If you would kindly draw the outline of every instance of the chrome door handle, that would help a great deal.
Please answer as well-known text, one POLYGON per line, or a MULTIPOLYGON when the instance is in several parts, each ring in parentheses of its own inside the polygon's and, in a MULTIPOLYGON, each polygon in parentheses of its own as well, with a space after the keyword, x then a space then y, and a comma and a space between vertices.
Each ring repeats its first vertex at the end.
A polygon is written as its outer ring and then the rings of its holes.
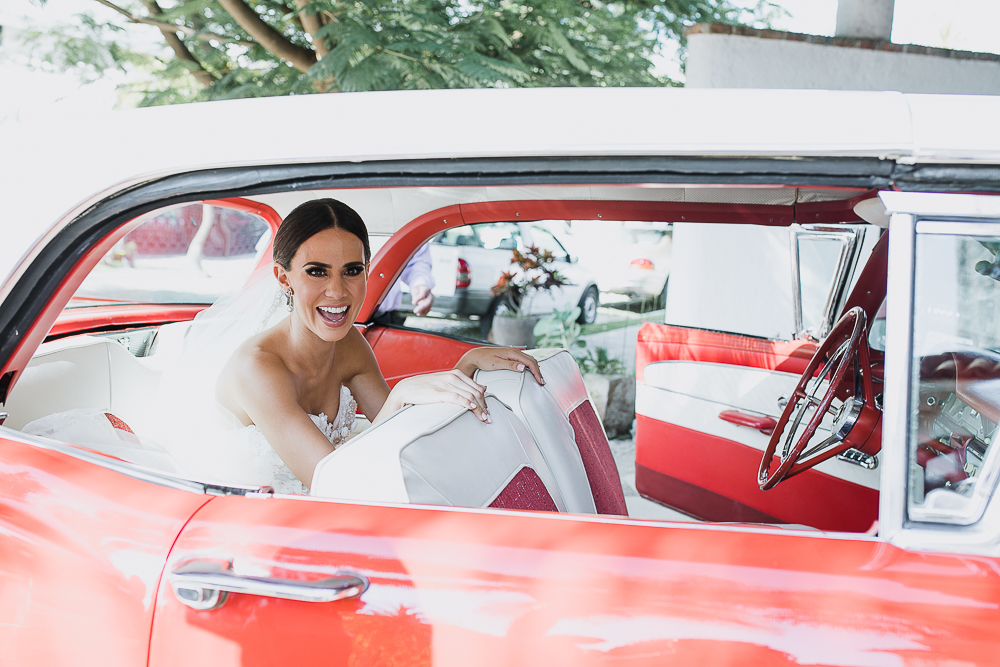
POLYGON ((231 565, 209 560, 191 560, 174 569, 168 576, 175 595, 180 602, 194 609, 207 610, 219 608, 226 600, 229 592, 311 602, 327 602, 360 596, 370 585, 366 577, 348 572, 338 572, 336 576, 316 581, 303 581, 264 577, 247 577, 234 574, 231 565))

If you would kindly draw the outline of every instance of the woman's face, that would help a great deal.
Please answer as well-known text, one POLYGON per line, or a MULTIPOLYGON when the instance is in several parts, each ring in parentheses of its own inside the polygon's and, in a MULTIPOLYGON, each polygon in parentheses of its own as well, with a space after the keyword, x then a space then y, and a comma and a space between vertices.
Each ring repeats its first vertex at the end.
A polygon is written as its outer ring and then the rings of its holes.
POLYGON ((358 237, 342 229, 332 228, 320 232, 311 237, 298 248, 287 271, 279 264, 275 263, 275 274, 284 291, 291 287, 294 294, 294 308, 292 316, 320 338, 332 342, 340 340, 348 334, 362 306, 366 293, 367 267, 364 262, 363 244, 358 237))

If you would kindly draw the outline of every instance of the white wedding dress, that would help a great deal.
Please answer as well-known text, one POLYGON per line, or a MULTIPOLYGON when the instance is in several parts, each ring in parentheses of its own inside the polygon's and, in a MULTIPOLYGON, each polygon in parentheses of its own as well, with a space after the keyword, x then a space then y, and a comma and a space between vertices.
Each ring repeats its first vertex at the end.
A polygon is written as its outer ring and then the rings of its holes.
MULTIPOLYGON (((270 470, 270 479, 268 485, 272 487, 276 493, 291 494, 308 494, 309 490, 286 466, 255 425, 242 427, 237 433, 237 440, 245 437, 248 455, 260 460, 270 470)), ((330 442, 335 449, 347 441, 355 425, 357 404, 347 386, 342 386, 338 413, 332 423, 325 413, 309 416, 317 427, 330 442)))
MULTIPOLYGON (((151 396, 148 412, 153 416, 149 432, 133 433, 125 423, 126 432, 113 425, 118 419, 102 410, 81 409, 52 414, 26 425, 23 431, 92 448, 143 465, 204 482, 230 486, 271 486, 277 493, 308 494, 308 489, 286 466, 255 425, 246 426, 215 400, 215 389, 219 375, 233 353, 244 341, 281 321, 288 314, 282 306, 282 295, 269 265, 256 271, 239 294, 218 301, 191 322, 178 358, 166 360, 155 396, 151 396)), ((331 422, 326 414, 308 416, 336 449, 346 441, 354 428, 357 405, 348 388, 342 385, 338 413, 331 422)))

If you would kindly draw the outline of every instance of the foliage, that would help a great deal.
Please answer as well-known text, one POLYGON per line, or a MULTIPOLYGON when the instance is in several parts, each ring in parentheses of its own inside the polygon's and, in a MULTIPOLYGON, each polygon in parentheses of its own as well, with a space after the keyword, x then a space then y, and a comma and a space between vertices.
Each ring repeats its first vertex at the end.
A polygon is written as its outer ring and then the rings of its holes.
POLYGON ((524 253, 514 248, 512 252, 511 264, 517 264, 520 271, 504 272, 492 290, 492 295, 503 297, 509 309, 516 317, 520 317, 526 299, 530 299, 535 292, 550 290, 570 283, 560 272, 550 266, 555 260, 553 253, 547 250, 541 250, 536 246, 529 246, 524 253))
POLYGON ((541 318, 536 324, 533 332, 536 337, 536 343, 538 347, 560 347, 570 350, 574 347, 586 347, 586 342, 579 339, 582 331, 581 327, 577 320, 580 316, 581 310, 579 306, 573 306, 563 310, 555 310, 551 316, 541 318))
POLYGON ((146 72, 145 82, 139 87, 145 105, 202 100, 322 92, 403 89, 544 86, 641 86, 674 84, 651 73, 652 60, 662 40, 682 40, 684 27, 704 21, 765 25, 777 7, 764 0, 746 9, 733 0, 550 0, 534 5, 508 0, 253 0, 164 0, 162 7, 157 0, 93 0, 116 10, 121 18, 115 23, 84 15, 79 24, 28 34, 26 49, 35 61, 94 77, 114 69, 146 72), (148 44, 153 38, 166 45, 150 56, 148 44))
POLYGON ((578 359, 578 363, 583 373, 594 373, 602 375, 614 375, 623 374, 627 371, 624 363, 619 359, 610 357, 606 348, 598 347, 595 351, 589 349, 586 355, 578 359))

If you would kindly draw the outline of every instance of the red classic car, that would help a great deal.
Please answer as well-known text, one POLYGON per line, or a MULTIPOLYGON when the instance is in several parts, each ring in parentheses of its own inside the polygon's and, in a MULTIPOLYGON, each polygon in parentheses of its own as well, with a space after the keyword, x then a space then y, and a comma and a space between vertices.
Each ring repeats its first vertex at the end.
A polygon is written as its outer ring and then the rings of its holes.
POLYGON ((48 126, 6 126, 0 139, 5 213, 0 246, 0 531, 0 662, 31 665, 512 664, 995 664, 1000 644, 1000 501, 996 497, 1000 406, 1000 140, 993 125, 1000 98, 807 91, 578 90, 574 89, 350 94, 225 102, 131 111, 48 126), (413 374, 450 368, 476 341, 473 334, 374 323, 377 308, 417 247, 449 228, 495 222, 600 221, 673 225, 673 257, 665 311, 638 329, 633 366, 637 382, 634 460, 622 460, 620 443, 608 442, 574 361, 565 350, 538 350, 546 386, 509 372, 480 373, 495 420, 487 426, 450 405, 412 406, 359 433, 318 465, 309 496, 280 495, 265 487, 213 482, 183 474, 166 451, 141 439, 156 420, 185 421, 156 409, 159 377, 178 358, 190 320, 217 297, 238 292, 254 267, 269 263, 271 233, 296 204, 330 196, 351 204, 385 242, 372 261, 360 327, 390 384, 413 374), (30 428, 34 421, 75 410, 103 413, 121 446, 101 446, 86 433, 55 441, 30 428), (254 130, 268 116, 329 119, 330 130, 263 142, 254 130), (203 127, 227 127, 209 141, 174 145, 148 129, 168 127, 179 136, 198 137, 203 127))

